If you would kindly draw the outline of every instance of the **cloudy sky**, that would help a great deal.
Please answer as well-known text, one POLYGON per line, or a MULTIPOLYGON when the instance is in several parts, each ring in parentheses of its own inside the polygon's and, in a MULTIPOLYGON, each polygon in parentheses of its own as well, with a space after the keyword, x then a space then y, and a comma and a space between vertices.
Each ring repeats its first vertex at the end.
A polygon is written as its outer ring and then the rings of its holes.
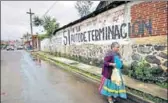
MULTIPOLYGON (((13 40, 21 38, 24 33, 29 32, 30 34, 30 16, 27 14, 25 13, 29 11, 29 8, 31 8, 32 12, 39 16, 43 16, 48 9, 54 4, 54 5, 47 14, 48 15, 53 17, 56 18, 60 25, 61 26, 65 25, 75 20, 80 18, 77 11, 74 6, 76 2, 77 1, 1 1, 1 40, 13 40)), ((41 28, 33 27, 33 32, 35 33, 37 32, 42 33, 43 29, 41 28)), ((94 1, 94 3, 92 9, 93 10, 96 8, 99 2, 100 1, 94 1)))

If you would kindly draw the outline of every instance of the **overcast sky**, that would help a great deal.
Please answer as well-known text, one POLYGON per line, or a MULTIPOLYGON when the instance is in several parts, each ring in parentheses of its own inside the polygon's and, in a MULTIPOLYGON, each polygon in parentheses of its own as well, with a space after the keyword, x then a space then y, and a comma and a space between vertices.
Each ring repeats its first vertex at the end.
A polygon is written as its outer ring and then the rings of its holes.
MULTIPOLYGON (((1 1, 1 40, 6 40, 11 39, 13 40, 21 38, 24 33, 29 32, 30 34, 30 16, 27 14, 25 13, 29 11, 29 8, 31 8, 32 12, 39 16, 40 16, 44 15, 47 10, 55 3, 54 7, 46 14, 58 19, 56 20, 60 23, 60 27, 61 26, 68 24, 68 23, 80 18, 77 11, 74 6, 76 1, 1 1)), ((33 32, 35 33, 37 32, 42 33, 40 32, 44 30, 42 28, 40 29, 36 27, 33 27, 33 32)), ((92 9, 93 10, 96 8, 99 2, 100 1, 93 1, 94 3, 92 9)))

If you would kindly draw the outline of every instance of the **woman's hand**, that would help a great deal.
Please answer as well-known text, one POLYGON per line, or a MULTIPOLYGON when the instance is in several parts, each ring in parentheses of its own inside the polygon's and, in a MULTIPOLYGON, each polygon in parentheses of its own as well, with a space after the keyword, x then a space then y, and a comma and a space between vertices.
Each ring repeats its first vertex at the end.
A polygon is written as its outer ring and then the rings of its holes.
POLYGON ((114 66, 115 68, 116 64, 114 63, 109 63, 110 66, 114 66))

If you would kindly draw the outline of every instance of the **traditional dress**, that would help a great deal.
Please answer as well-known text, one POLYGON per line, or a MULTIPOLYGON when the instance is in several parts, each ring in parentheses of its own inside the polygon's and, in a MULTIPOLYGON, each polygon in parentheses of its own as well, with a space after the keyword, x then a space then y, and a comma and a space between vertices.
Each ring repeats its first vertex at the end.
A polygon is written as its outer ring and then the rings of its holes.
POLYGON ((116 67, 119 71, 119 73, 122 79, 122 76, 121 71, 122 65, 120 59, 117 58, 120 58, 120 55, 114 52, 111 51, 107 53, 104 59, 104 64, 102 68, 102 76, 100 85, 99 90, 100 94, 110 97, 112 96, 116 98, 116 97, 120 97, 126 99, 127 97, 124 83, 123 82, 123 78, 122 81, 121 85, 117 85, 117 84, 111 81, 111 78, 112 72, 114 68, 114 67, 109 65, 109 63, 116 63, 116 67))

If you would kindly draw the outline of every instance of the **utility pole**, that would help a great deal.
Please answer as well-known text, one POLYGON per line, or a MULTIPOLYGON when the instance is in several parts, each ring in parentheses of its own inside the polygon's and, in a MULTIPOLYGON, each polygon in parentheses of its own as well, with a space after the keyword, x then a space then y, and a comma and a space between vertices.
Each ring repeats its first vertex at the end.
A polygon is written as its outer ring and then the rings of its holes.
POLYGON ((29 40, 29 35, 28 31, 26 37, 28 43, 29 40))
MULTIPOLYGON (((26 13, 30 15, 30 25, 31 31, 31 35, 33 38, 33 33, 32 20, 32 15, 35 14, 31 12, 31 8, 30 7, 29 12, 26 13)), ((32 48, 34 51, 33 39, 32 40, 32 48)))
POLYGON ((32 15, 35 14, 31 12, 31 8, 30 7, 29 12, 26 13, 30 15, 30 25, 31 31, 31 35, 33 35, 33 31, 32 22, 32 15))

